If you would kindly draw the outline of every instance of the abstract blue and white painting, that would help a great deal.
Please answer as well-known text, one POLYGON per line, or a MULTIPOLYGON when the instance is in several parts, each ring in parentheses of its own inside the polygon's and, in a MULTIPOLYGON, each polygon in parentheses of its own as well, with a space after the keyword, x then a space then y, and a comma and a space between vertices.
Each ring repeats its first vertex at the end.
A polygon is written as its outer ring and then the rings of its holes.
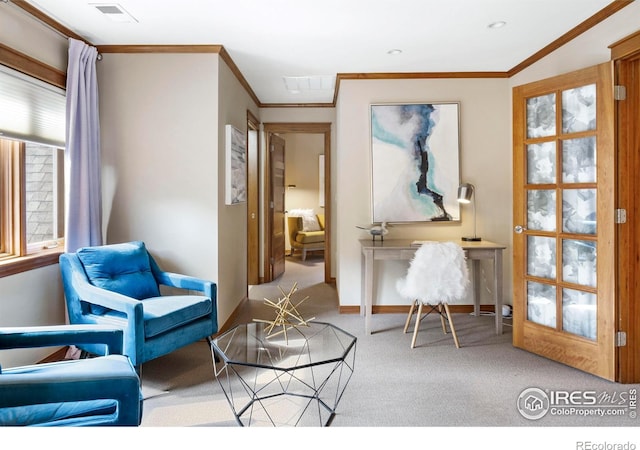
POLYGON ((372 219, 374 223, 385 222, 460 221, 460 208, 457 199, 457 190, 460 182, 459 171, 459 103, 424 103, 420 104, 391 104, 371 105, 372 192, 372 219))
POLYGON ((226 205, 231 205, 246 202, 247 198, 246 162, 246 138, 244 133, 231 125, 225 125, 226 164, 226 178, 225 201, 226 205))

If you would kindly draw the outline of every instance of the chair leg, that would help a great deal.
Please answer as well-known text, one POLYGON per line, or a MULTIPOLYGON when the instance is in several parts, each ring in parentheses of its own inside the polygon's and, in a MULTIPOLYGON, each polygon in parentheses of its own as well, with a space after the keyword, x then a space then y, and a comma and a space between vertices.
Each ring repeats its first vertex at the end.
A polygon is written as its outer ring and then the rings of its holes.
POLYGON ((449 324, 454 340, 456 346, 459 350, 460 347, 457 335, 454 326, 449 307, 447 303, 444 303, 444 306, 449 324))
POLYGON ((417 300, 416 300, 411 304, 410 308, 405 324, 403 332, 406 333, 409 327, 411 319, 416 309, 417 304, 417 300))
POLYGON ((423 304, 420 300, 418 303, 419 304, 417 314, 415 326, 411 344, 411 348, 415 348, 415 344, 418 332, 419 326, 421 322, 423 304))
POLYGON ((438 305, 438 310, 440 314, 441 323, 442 329, 444 334, 448 334, 447 333, 446 325, 443 312, 443 304, 441 303, 439 304, 438 305))
POLYGON ((302 258, 301 256, 302 261, 305 261, 306 259, 306 254, 307 250, 306 249, 302 249, 302 258))

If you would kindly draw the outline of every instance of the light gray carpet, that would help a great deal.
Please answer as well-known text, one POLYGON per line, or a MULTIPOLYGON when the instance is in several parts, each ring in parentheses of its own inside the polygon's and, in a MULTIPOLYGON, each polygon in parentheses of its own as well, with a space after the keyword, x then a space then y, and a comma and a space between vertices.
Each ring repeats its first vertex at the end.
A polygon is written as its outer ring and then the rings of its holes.
MULTIPOLYGON (((338 300, 334 288, 322 283, 322 259, 312 257, 305 263, 288 257, 286 276, 269 285, 251 287, 249 304, 238 321, 249 321, 253 318, 271 318, 274 310, 264 307, 262 298, 278 299, 278 284, 286 291, 297 281, 300 289, 294 298, 310 297, 301 307, 302 315, 333 324, 358 337, 355 371, 339 405, 331 428, 352 427, 569 427, 618 427, 614 435, 622 440, 625 427, 638 427, 638 419, 613 416, 547 415, 536 422, 522 417, 516 406, 518 397, 523 390, 534 387, 544 390, 595 391, 599 394, 627 395, 631 388, 639 389, 640 385, 624 385, 612 383, 513 347, 510 327, 506 326, 503 336, 495 335, 493 317, 454 314, 454 321, 462 348, 456 349, 451 336, 442 333, 438 316, 431 315, 423 322, 415 350, 410 348, 411 333, 402 333, 406 314, 380 314, 373 317, 374 334, 365 336, 363 318, 357 315, 337 313, 338 300)), ((206 342, 198 342, 143 366, 143 389, 146 396, 142 427, 238 427, 224 395, 213 374, 211 355, 206 342)))

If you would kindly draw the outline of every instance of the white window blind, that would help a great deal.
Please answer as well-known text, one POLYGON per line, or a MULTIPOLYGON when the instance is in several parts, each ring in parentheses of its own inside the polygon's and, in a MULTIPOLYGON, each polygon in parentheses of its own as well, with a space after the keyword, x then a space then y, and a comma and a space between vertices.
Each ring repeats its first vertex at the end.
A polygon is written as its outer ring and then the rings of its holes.
POLYGON ((0 137, 15 139, 60 147, 65 147, 65 133, 66 99, 64 90, 0 65, 0 137))

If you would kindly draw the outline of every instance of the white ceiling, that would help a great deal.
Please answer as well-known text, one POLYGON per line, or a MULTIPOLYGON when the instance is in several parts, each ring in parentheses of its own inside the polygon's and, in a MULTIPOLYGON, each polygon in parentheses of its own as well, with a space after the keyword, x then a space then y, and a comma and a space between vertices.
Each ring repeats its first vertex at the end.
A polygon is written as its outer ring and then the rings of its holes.
POLYGON ((90 0, 27 0, 35 7, 95 45, 223 45, 262 103, 329 103, 333 102, 334 88, 323 83, 320 87, 295 94, 287 91, 283 77, 328 76, 332 86, 337 73, 458 72, 504 72, 511 69, 609 4, 612 0, 179 0, 117 0, 113 2, 90 0), (138 20, 131 23, 117 23, 109 19, 94 6, 115 3, 138 20), (488 24, 505 20, 506 26, 492 30, 488 24), (387 54, 390 49, 401 49, 402 53, 394 55, 387 54))

